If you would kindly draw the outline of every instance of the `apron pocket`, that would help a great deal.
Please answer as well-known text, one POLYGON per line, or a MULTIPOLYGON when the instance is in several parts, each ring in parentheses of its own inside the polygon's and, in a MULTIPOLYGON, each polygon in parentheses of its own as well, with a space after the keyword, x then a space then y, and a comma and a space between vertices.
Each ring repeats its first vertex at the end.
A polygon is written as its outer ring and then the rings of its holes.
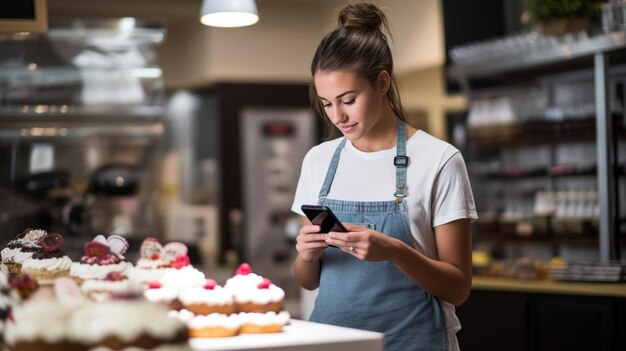
POLYGON ((376 230, 376 224, 374 223, 351 223, 351 224, 363 227, 367 227, 365 228, 376 230))

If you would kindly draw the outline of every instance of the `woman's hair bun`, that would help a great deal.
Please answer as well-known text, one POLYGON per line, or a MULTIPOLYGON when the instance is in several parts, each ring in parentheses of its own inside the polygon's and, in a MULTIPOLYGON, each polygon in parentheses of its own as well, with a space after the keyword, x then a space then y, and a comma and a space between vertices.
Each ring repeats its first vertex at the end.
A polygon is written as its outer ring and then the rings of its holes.
POLYGON ((381 31, 383 27, 387 27, 386 17, 382 10, 375 5, 368 3, 355 3, 344 6, 339 13, 338 18, 338 24, 342 27, 349 27, 358 28, 369 31, 381 31))

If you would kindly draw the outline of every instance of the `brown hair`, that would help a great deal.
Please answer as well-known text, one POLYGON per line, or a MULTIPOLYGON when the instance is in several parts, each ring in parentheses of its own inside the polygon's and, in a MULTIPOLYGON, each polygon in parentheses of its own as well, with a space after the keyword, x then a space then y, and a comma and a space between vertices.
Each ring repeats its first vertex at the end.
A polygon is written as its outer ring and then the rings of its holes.
MULTIPOLYGON (((384 31, 391 37, 387 18, 383 11, 375 5, 367 3, 357 3, 344 6, 340 11, 338 17, 338 27, 326 35, 319 44, 311 64, 311 73, 314 77, 317 71, 332 71, 340 69, 346 69, 351 70, 374 86, 380 72, 384 70, 388 72, 391 78, 391 83, 386 96, 396 116, 406 122, 406 115, 400 99, 397 81, 393 73, 393 58, 384 31)), ((311 82, 309 90, 310 101, 315 111, 325 120, 328 137, 332 134, 333 126, 326 116, 321 102, 318 97, 314 82, 311 82)))

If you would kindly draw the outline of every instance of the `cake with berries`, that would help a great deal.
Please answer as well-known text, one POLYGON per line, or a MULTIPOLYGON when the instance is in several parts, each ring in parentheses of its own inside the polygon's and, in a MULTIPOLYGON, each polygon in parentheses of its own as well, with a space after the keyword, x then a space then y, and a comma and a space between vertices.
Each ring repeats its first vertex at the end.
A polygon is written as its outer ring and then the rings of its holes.
POLYGON ((22 271, 35 279, 41 284, 49 284, 57 278, 68 275, 72 261, 62 250, 64 243, 64 239, 60 234, 54 233, 47 233, 39 239, 39 246, 41 246, 41 250, 36 252, 28 259, 22 262, 22 271))
POLYGON ((132 267, 131 263, 126 261, 123 255, 128 250, 128 243, 124 238, 118 235, 112 235, 106 238, 102 235, 98 235, 91 241, 86 243, 84 247, 84 255, 79 262, 73 262, 70 268, 69 275, 79 283, 92 279, 103 280, 110 273, 115 272, 126 278, 132 267))
POLYGON ((269 280, 252 272, 251 268, 247 263, 243 263, 238 268, 235 276, 227 280, 224 288, 233 296, 238 312, 261 313, 273 312, 278 313, 283 309, 285 294, 284 290, 274 284, 269 280))
POLYGON ((179 294, 178 299, 182 303, 183 308, 197 315, 223 314, 227 315, 235 313, 235 305, 232 295, 220 286, 212 279, 208 279, 203 287, 197 287, 182 290, 179 294))
POLYGON ((2 262, 8 269, 10 274, 17 274, 21 272, 22 264, 25 260, 30 259, 35 252, 39 252, 41 250, 40 239, 48 233, 44 230, 28 228, 23 231, 24 232, 18 234, 14 239, 10 241, 4 249, 0 253, 2 258, 2 262))
POLYGON ((38 281, 25 273, 18 273, 9 277, 9 283, 12 288, 16 291, 22 300, 26 300, 30 298, 34 293, 38 291, 39 287, 38 281))
POLYGON ((151 282, 159 282, 165 273, 169 272, 175 269, 179 269, 189 264, 188 249, 185 244, 178 242, 171 242, 163 246, 156 238, 148 237, 142 243, 140 249, 140 257, 133 269, 129 273, 129 279, 141 283, 148 284, 151 282))

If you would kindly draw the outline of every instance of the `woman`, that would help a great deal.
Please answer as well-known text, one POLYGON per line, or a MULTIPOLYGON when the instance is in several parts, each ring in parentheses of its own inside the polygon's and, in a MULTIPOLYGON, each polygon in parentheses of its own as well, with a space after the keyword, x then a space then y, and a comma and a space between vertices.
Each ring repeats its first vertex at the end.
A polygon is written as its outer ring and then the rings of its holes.
POLYGON ((383 332, 386 350, 458 350, 455 333, 461 328, 453 310, 468 297, 471 285, 471 240, 469 223, 477 217, 463 157, 454 147, 406 124, 406 120, 393 74, 393 59, 383 29, 389 32, 385 15, 377 6, 361 3, 346 6, 339 12, 339 26, 321 41, 312 62, 311 100, 314 106, 326 120, 339 129, 344 137, 325 142, 312 148, 305 156, 292 210, 302 215, 300 205, 316 203, 330 207, 347 228, 349 233, 319 233, 320 228, 304 219, 296 244, 298 255, 294 263, 295 276, 301 286, 311 290, 320 288, 311 317, 312 321, 383 332))

